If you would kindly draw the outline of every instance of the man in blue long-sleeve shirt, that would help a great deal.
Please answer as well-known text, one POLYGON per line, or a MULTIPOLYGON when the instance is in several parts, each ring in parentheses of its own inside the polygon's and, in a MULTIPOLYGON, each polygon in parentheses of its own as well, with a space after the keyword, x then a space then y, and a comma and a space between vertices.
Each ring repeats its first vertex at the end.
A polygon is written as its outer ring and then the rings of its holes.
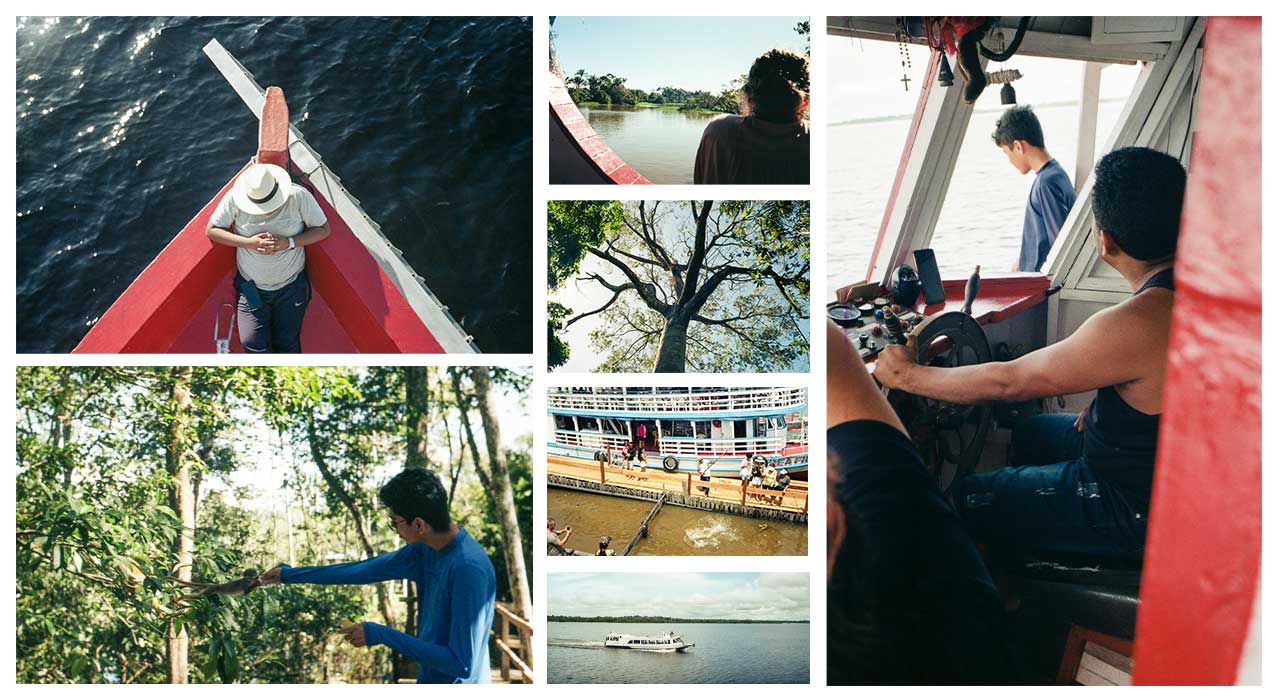
POLYGON ((1076 200, 1076 193, 1069 177, 1061 166, 1046 150, 1042 128, 1030 106, 1015 106, 1006 111, 998 121, 992 138, 1005 154, 1011 164, 1023 175, 1034 170, 1036 177, 1031 188, 1025 210, 1022 238, 1017 270, 1027 272, 1039 271, 1076 200))
POLYGON ((407 544, 400 549, 365 561, 327 566, 303 567, 279 566, 263 574, 262 584, 366 584, 389 580, 412 579, 416 584, 419 605, 418 637, 372 622, 358 623, 342 630, 345 637, 355 646, 383 644, 419 663, 418 683, 489 683, 490 677, 488 639, 494 613, 496 582, 493 566, 482 546, 449 518, 447 495, 439 476, 427 469, 407 469, 388 481, 379 492, 381 503, 391 511, 392 524, 407 544))

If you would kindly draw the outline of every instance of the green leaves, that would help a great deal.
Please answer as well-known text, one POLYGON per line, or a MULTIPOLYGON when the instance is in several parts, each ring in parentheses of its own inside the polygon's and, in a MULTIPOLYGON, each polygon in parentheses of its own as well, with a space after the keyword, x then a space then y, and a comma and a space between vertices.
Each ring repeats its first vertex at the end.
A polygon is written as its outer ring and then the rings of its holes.
POLYGON ((577 273, 588 248, 600 245, 608 235, 616 233, 621 229, 623 218, 622 203, 614 201, 549 201, 548 206, 548 286, 550 290, 559 289, 568 278, 577 273))

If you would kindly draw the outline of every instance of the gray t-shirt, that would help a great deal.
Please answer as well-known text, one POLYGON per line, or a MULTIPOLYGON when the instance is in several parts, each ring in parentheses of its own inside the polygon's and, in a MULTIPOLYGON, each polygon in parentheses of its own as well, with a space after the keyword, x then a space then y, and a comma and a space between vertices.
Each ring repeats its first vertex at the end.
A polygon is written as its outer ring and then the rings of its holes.
MULTIPOLYGON (((210 220, 211 225, 228 230, 247 238, 264 232, 283 237, 294 237, 308 228, 321 226, 327 222, 326 216, 311 193, 301 186, 294 183, 290 195, 283 206, 267 215, 254 215, 243 212, 235 204, 232 196, 229 192, 219 203, 210 220)), ((272 254, 263 254, 249 248, 237 248, 237 266, 241 275, 264 291, 277 290, 291 283, 305 267, 305 256, 302 246, 272 254)))

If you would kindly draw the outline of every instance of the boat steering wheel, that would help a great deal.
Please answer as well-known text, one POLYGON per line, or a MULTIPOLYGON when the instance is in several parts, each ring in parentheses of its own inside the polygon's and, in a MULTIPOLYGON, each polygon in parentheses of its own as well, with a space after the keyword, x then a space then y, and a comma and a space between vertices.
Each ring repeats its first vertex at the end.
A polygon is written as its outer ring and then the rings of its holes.
MULTIPOLYGON (((949 403, 911 394, 896 389, 886 392, 888 401, 902 421, 928 468, 944 494, 949 492, 956 479, 973 472, 983 451, 992 420, 993 409, 991 405, 966 405, 949 403)), ((917 363, 940 367, 959 367, 989 362, 993 355, 982 327, 967 313, 952 311, 931 317, 915 330, 917 345, 917 363)))

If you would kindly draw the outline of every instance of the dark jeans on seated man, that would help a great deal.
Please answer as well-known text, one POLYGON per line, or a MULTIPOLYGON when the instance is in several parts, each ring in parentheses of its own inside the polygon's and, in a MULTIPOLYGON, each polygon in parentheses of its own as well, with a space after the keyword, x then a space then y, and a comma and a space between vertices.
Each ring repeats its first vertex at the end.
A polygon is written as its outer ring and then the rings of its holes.
POLYGON ((301 353, 300 336, 304 317, 311 295, 310 285, 305 270, 291 282, 280 289, 267 291, 255 288, 249 289, 252 284, 237 273, 235 277, 235 287, 237 291, 237 319, 240 340, 247 353, 301 353), (256 293, 257 299, 250 299, 256 293))
POLYGON ((1147 503, 1134 494, 1096 477, 1083 457, 1083 436, 1075 427, 1075 414, 1043 414, 1023 420, 1013 431, 1012 460, 1016 466, 968 476, 957 482, 953 490, 953 500, 977 539, 993 547, 992 555, 1022 559, 1060 555, 1140 562, 1146 531, 1147 503))
POLYGON ((828 459, 836 474, 833 493, 845 516, 848 530, 839 547, 828 585, 828 680, 830 684, 993 684, 1015 680, 1003 640, 1002 602, 976 546, 923 463, 917 449, 900 430, 877 420, 852 420, 828 429, 828 459))

